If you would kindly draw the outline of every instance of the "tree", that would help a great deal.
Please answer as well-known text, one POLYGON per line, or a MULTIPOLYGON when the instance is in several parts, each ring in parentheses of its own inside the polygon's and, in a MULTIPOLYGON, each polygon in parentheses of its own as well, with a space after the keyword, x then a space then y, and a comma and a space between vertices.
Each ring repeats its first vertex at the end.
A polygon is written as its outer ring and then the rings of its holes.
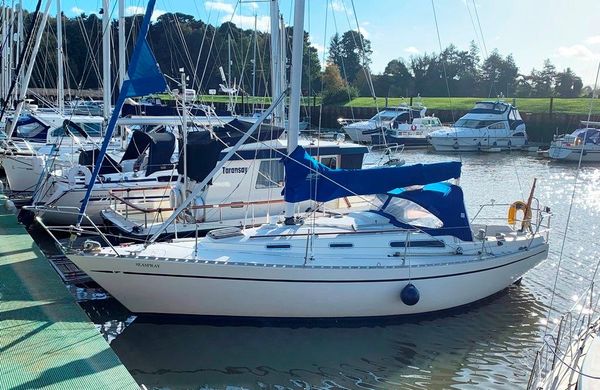
POLYGON ((534 68, 530 76, 532 89, 531 94, 532 97, 548 97, 552 95, 553 91, 553 86, 556 75, 556 71, 555 66, 551 63, 549 59, 545 59, 543 67, 541 71, 536 71, 534 68))
POLYGON ((556 96, 563 97, 578 97, 581 93, 583 85, 581 78, 576 75, 569 67, 561 72, 556 73, 554 81, 555 85, 554 90, 556 96))
POLYGON ((350 87, 348 83, 341 76, 339 68, 336 64, 331 63, 326 66, 322 79, 323 85, 323 103, 328 104, 346 102, 357 96, 356 89, 350 87))
POLYGON ((510 96, 514 94, 516 90, 518 73, 518 69, 511 54, 504 58, 495 49, 484 61, 481 67, 481 83, 480 94, 484 96, 493 97, 501 94, 506 96, 510 96))
POLYGON ((333 36, 330 42, 329 53, 329 62, 338 66, 341 71, 342 76, 350 83, 355 81, 359 72, 363 72, 363 66, 368 66, 371 62, 370 57, 372 53, 371 44, 369 40, 365 39, 363 35, 353 30, 344 32, 341 39, 337 33, 333 36))
POLYGON ((387 96, 409 96, 412 92, 412 86, 413 80, 408 68, 402 59, 394 59, 389 62, 386 67, 383 75, 378 78, 381 80, 378 80, 376 94, 380 96, 382 95, 387 96), (386 91, 382 91, 379 87, 382 83, 388 87, 386 91))

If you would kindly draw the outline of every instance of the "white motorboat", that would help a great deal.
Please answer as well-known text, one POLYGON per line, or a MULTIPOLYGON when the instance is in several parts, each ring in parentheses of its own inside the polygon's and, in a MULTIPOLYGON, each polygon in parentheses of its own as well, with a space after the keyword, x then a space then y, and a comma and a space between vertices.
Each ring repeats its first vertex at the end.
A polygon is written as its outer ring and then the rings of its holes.
POLYGON ((581 121, 584 127, 576 130, 573 133, 556 137, 551 144, 548 153, 548 157, 554 160, 577 162, 581 159, 582 162, 600 162, 600 122, 595 122, 581 121))
POLYGON ((372 145, 403 145, 408 148, 413 147, 425 147, 429 145, 427 137, 431 132, 444 128, 439 118, 432 116, 426 116, 410 120, 408 111, 396 119, 392 126, 383 133, 379 132, 372 135, 372 145), (400 122, 403 116, 405 117, 405 122, 400 122))
POLYGON ((526 126, 515 106, 502 101, 482 101, 476 103, 474 108, 461 118, 451 127, 431 132, 427 138, 436 151, 452 152, 495 150, 505 150, 520 149, 527 144, 526 126))
POLYGON ((348 119, 338 119, 338 123, 342 125, 342 129, 350 138, 353 142, 368 143, 372 143, 372 135, 377 134, 381 134, 389 129, 397 128, 402 124, 406 122, 411 122, 415 118, 422 118, 425 114, 427 108, 421 107, 410 107, 405 105, 401 105, 395 108, 385 108, 368 120, 352 121, 348 119))
MULTIPOLYGON (((461 306, 487 297, 509 286, 546 257, 548 252, 547 231, 543 226, 547 210, 540 210, 532 224, 533 187, 527 203, 521 202, 512 205, 510 211, 512 225, 474 225, 468 219, 461 187, 445 181, 460 178, 461 166, 459 162, 352 170, 331 169, 315 160, 300 146, 296 146, 299 120, 303 30, 295 29, 293 38, 288 156, 283 159, 285 170, 284 198, 287 202, 284 221, 249 229, 229 228, 214 230, 204 238, 181 239, 157 243, 158 232, 145 244, 102 247, 98 242, 87 241, 82 249, 64 248, 71 260, 133 312, 171 314, 224 316, 306 318, 370 317, 425 313, 461 306), (311 212, 302 220, 294 216, 294 205, 306 201, 324 202, 350 195, 378 194, 370 210, 321 216, 311 212), (513 217, 517 209, 525 210, 523 221, 519 225, 513 217)), ((207 183, 241 144, 242 138, 201 183, 207 183)), ((304 0, 295 0, 295 25, 303 25, 304 0)), ((196 189, 165 223, 167 227, 193 200, 196 189)))

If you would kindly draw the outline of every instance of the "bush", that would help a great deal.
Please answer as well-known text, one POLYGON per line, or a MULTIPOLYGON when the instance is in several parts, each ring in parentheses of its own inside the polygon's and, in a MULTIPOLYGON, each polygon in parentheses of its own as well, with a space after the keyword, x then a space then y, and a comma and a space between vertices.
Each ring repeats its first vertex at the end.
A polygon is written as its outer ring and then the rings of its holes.
POLYGON ((358 96, 358 92, 357 88, 351 86, 345 89, 329 90, 323 90, 323 98, 322 100, 324 105, 343 104, 347 103, 352 100, 358 96))

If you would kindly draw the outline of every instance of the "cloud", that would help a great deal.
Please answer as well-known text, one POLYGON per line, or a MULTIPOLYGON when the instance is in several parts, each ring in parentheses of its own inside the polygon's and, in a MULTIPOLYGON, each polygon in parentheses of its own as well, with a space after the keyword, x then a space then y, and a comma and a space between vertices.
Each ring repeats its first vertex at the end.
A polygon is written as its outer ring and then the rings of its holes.
POLYGON ((404 49, 404 52, 415 55, 419 53, 420 52, 417 48, 413 46, 409 46, 404 49))
POLYGON ((234 12, 234 7, 232 4, 223 2, 221 1, 206 1, 205 4, 205 8, 212 11, 212 10, 225 12, 231 14, 235 13, 234 12))
MULTIPOLYGON (((140 15, 144 15, 146 10, 145 7, 137 6, 129 6, 125 8, 125 13, 127 16, 140 15)), ((154 9, 153 13, 152 14, 151 21, 155 22, 160 16, 165 14, 167 12, 166 11, 158 9, 154 9)))
POLYGON ((596 60, 600 59, 600 54, 591 50, 586 46, 582 44, 575 44, 571 46, 562 46, 558 48, 557 52, 558 56, 564 57, 573 58, 584 60, 596 60))
POLYGON ((330 8, 335 12, 344 12, 349 14, 347 15, 352 15, 352 13, 351 9, 347 8, 344 2, 344 0, 333 0, 330 4, 330 8))
POLYGON ((76 15, 80 15, 86 12, 82 9, 76 6, 75 6, 71 8, 71 11, 76 15))
MULTIPOLYGON (((236 14, 234 15, 230 14, 221 18, 221 23, 230 22, 234 23, 238 27, 245 29, 254 29, 255 16, 249 16, 236 14)), ((257 30, 265 32, 270 31, 270 16, 258 16, 256 20, 257 30)))
POLYGON ((255 2, 242 2, 243 5, 254 10, 257 10, 259 7, 259 5, 255 2))
POLYGON ((595 35, 597 36, 592 36, 588 37, 585 41, 585 43, 592 45, 596 44, 600 44, 600 35, 595 35))

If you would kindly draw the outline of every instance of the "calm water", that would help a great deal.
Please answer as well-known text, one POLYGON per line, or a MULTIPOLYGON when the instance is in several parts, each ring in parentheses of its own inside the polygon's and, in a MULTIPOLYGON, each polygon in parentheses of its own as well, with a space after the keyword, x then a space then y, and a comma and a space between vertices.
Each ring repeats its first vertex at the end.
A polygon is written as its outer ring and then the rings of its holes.
MULTIPOLYGON (((509 203, 518 199, 526 199, 534 177, 538 178, 537 196, 542 204, 550 206, 553 210, 550 258, 525 276, 520 286, 514 286, 485 302, 440 316, 384 323, 355 324, 351 326, 321 325, 304 325, 294 327, 143 323, 128 313, 112 300, 88 302, 83 305, 106 335, 115 351, 138 382, 155 389, 247 389, 268 388, 278 389, 409 388, 506 389, 524 388, 544 329, 543 321, 547 317, 577 166, 552 163, 526 154, 462 155, 463 175, 461 181, 471 217, 485 203, 493 199, 498 203, 509 203)), ((588 286, 599 254, 600 169, 585 166, 580 173, 554 302, 557 309, 562 312, 570 307, 575 296, 588 286)), ((406 163, 442 161, 459 157, 421 152, 405 152, 406 163)), ((503 218, 506 214, 506 208, 496 210, 503 218)))

